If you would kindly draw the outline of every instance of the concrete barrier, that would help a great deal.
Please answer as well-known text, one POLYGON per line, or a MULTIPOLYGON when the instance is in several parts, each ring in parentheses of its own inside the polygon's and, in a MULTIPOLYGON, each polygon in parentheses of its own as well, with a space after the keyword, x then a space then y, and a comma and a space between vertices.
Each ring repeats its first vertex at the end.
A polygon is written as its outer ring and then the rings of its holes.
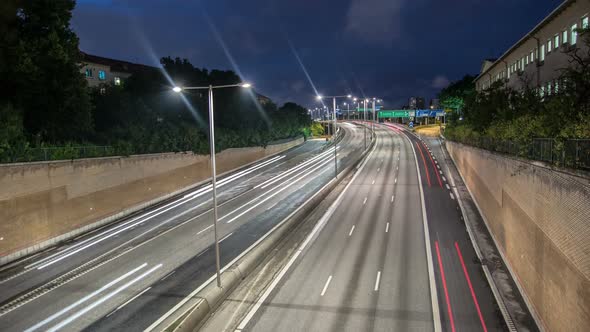
POLYGON ((544 329, 551 331, 590 331, 590 179, 550 169, 534 163, 447 141, 446 146, 472 195, 499 249, 528 302, 544 329))
MULTIPOLYGON (((164 153, 156 154, 46 162, 7 164, 0 165, 0 265, 41 250, 137 212, 178 195, 208 181, 210 177, 209 156, 190 153, 164 153)), ((216 155, 218 174, 228 173, 303 143, 303 138, 264 147, 255 147, 224 150, 216 155)))
POLYGON ((375 140, 373 136, 370 144, 357 161, 343 170, 336 179, 332 180, 288 216, 278 225, 261 238, 255 244, 233 263, 221 274, 223 289, 218 288, 214 279, 197 293, 193 294, 193 298, 197 298, 196 304, 187 308, 181 309, 176 314, 177 318, 172 320, 164 321, 151 331, 189 332, 197 330, 204 321, 223 301, 228 294, 250 273, 262 262, 273 248, 296 227, 299 222, 312 212, 339 183, 358 167, 358 165, 374 146, 375 140))

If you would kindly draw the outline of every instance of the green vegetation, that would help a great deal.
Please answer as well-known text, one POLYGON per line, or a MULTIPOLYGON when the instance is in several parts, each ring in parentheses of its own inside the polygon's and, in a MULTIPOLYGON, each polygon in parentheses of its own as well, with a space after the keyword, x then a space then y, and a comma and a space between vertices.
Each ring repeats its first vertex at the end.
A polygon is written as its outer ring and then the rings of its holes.
MULTIPOLYGON (((209 153, 208 132, 207 91, 186 91, 181 95, 171 91, 171 84, 160 70, 146 68, 127 79, 122 86, 105 85, 91 90, 80 72, 81 56, 78 47, 78 38, 68 26, 75 3, 73 0, 6 0, 0 6, 0 39, 3 46, 0 50, 0 162, 87 157, 118 154, 123 155, 148 153, 189 151, 209 153)), ((280 107, 271 102, 261 105, 254 91, 238 88, 215 89, 214 95, 216 134, 216 147, 219 151, 227 148, 250 146, 265 146, 272 141, 300 136, 310 136, 312 123, 305 108, 293 103, 287 103, 280 107)), ((185 59, 165 57, 160 60, 163 68, 176 84, 184 86, 238 84, 241 80, 233 71, 198 69, 185 59)))
MULTIPOLYGON (((525 155, 525 150, 534 138, 551 138, 558 149, 566 139, 581 138, 590 138, 590 51, 577 48, 569 51, 570 66, 561 70, 558 89, 550 94, 532 88, 523 80, 525 88, 521 90, 514 90, 506 86, 503 81, 498 81, 485 91, 476 93, 472 77, 468 76, 463 80, 454 84, 443 90, 439 96, 443 105, 454 105, 452 114, 448 117, 448 123, 444 135, 449 139, 469 144, 482 145, 477 143, 483 140, 497 145, 510 143, 523 148, 521 155, 525 155)), ((586 30, 579 30, 580 38, 590 47, 590 33, 586 30)))

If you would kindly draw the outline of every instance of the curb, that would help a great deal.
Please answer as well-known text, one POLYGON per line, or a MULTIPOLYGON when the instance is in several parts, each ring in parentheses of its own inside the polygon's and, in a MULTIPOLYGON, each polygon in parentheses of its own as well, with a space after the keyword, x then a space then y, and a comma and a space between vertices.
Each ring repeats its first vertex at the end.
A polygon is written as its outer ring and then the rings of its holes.
POLYGON ((198 302, 183 312, 175 316, 179 317, 169 324, 161 324, 154 327, 157 331, 185 332, 197 330, 208 317, 225 299, 228 294, 251 272, 266 258, 269 251, 274 247, 304 218, 315 209, 336 186, 353 171, 357 168, 374 145, 375 140, 372 140, 367 148, 355 162, 341 171, 337 178, 331 180, 323 187, 276 226, 267 233, 268 237, 263 236, 258 243, 254 244, 251 250, 247 249, 244 256, 239 258, 237 262, 231 263, 227 269, 223 268, 221 276, 223 288, 218 288, 214 279, 208 282, 206 286, 195 294, 192 298, 197 298, 198 302))

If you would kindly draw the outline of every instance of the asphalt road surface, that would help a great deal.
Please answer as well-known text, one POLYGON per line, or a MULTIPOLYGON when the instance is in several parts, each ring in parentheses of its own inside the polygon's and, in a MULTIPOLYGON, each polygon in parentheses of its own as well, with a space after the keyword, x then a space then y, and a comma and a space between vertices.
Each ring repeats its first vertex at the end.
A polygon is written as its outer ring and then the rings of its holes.
POLYGON ((459 213, 456 200, 449 189, 444 172, 423 142, 402 128, 391 125, 380 125, 376 127, 377 138, 375 147, 349 185, 327 213, 325 223, 319 222, 319 231, 312 232, 262 296, 240 323, 236 331, 494 331, 504 329, 491 292, 488 287, 459 213))
MULTIPOLYGON (((0 331, 54 331, 101 330, 142 331, 199 286, 214 276, 214 256, 210 185, 204 185, 188 193, 121 221, 80 237, 62 246, 4 267, 0 271, 0 331)), ((295 209, 334 176, 334 149, 321 141, 309 141, 303 145, 218 179, 219 227, 221 266, 226 265, 295 209)), ((352 124, 342 124, 345 134, 338 151, 339 170, 356 161, 362 151, 363 129, 352 124)))

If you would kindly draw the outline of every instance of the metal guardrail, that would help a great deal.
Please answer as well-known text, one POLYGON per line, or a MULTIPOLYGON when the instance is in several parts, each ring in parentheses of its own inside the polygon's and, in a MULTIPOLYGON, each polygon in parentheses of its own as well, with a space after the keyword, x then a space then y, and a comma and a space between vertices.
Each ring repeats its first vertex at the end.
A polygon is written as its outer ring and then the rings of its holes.
POLYGON ((561 140, 550 138, 534 138, 530 143, 524 144, 512 141, 508 141, 498 140, 486 137, 481 138, 461 143, 474 146, 488 150, 507 154, 522 157, 533 160, 546 162, 556 166, 577 169, 590 170, 590 139, 571 139, 561 140))

